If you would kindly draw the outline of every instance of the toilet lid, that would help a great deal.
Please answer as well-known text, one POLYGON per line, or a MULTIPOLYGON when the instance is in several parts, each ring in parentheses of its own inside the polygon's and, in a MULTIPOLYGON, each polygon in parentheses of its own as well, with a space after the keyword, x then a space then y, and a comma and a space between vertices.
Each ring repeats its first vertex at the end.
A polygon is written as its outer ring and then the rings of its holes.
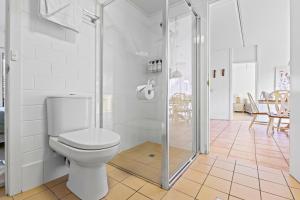
POLYGON ((98 150, 106 148, 112 147, 119 144, 120 142, 120 136, 117 134, 109 130, 103 129, 99 129, 93 128, 95 129, 89 129, 74 131, 66 133, 59 135, 58 140, 58 141, 70 146, 81 149, 90 150, 98 150))

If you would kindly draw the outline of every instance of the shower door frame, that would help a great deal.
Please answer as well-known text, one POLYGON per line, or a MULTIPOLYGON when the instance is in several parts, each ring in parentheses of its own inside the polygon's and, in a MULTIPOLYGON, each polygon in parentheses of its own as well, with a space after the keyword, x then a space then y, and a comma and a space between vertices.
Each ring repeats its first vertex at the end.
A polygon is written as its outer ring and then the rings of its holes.
POLYGON ((165 77, 166 93, 167 93, 164 104, 166 109, 165 114, 166 129, 167 130, 163 131, 162 138, 163 155, 162 156, 162 170, 161 184, 162 188, 167 190, 171 188, 173 184, 177 181, 184 172, 190 165, 199 153, 198 149, 200 144, 199 140, 200 136, 200 98, 200 85, 199 87, 200 79, 200 48, 201 18, 193 8, 190 2, 186 0, 181 0, 186 2, 187 6, 189 6, 193 15, 193 33, 192 37, 194 41, 193 45, 192 58, 193 61, 192 72, 196 74, 192 77, 196 79, 192 81, 192 89, 193 93, 192 98, 192 117, 193 115, 192 123, 193 129, 192 127, 193 135, 192 154, 189 159, 177 169, 177 171, 170 177, 170 168, 169 163, 170 159, 169 152, 170 145, 169 140, 170 135, 169 126, 169 61, 169 0, 165 0, 163 11, 163 21, 164 53, 163 58, 165 59, 164 62, 163 69, 165 69, 165 77))
MULTIPOLYGON (((192 85, 194 94, 193 97, 193 106, 192 104, 194 118, 193 123, 193 153, 189 159, 170 177, 169 160, 169 122, 169 70, 168 60, 169 32, 169 24, 168 20, 169 8, 169 0, 162 0, 164 3, 162 11, 162 25, 164 42, 163 43, 163 47, 164 51, 162 56, 163 58, 163 66, 165 77, 165 90, 167 94, 164 99, 165 111, 165 129, 162 133, 161 139, 162 149, 162 159, 161 180, 160 184, 163 189, 169 189, 176 181, 192 162, 199 153, 198 149, 200 144, 199 140, 200 136, 200 84, 200 29, 201 27, 200 18, 187 0, 184 0, 194 14, 195 20, 193 32, 195 31, 193 37, 195 40, 195 47, 192 53, 197 58, 193 58, 193 70, 196 74, 196 80, 193 81, 192 85)), ((99 76, 96 82, 96 95, 101 103, 96 104, 96 109, 99 115, 96 115, 96 126, 102 128, 103 126, 103 62, 103 39, 104 35, 103 30, 103 17, 104 7, 117 0, 108 0, 102 3, 98 2, 97 1, 96 12, 100 19, 97 23, 96 34, 96 54, 101 55, 95 60, 99 67, 97 72, 99 76)))

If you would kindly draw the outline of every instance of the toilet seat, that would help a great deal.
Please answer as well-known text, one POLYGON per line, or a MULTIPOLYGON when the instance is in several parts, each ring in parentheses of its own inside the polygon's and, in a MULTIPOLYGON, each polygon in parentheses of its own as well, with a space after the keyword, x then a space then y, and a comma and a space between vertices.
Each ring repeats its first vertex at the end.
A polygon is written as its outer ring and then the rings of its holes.
POLYGON ((120 142, 120 136, 117 134, 111 131, 105 129, 101 129, 93 128, 91 129, 87 129, 69 132, 68 133, 60 134, 58 138, 58 142, 65 144, 74 148, 86 150, 99 150, 112 147, 118 145, 120 142))

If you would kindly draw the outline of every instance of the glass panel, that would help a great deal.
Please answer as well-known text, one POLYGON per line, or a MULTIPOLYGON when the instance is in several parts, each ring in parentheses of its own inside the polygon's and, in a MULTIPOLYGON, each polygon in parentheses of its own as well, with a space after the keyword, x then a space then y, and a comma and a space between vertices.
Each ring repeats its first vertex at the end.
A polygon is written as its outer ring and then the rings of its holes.
POLYGON ((194 54, 196 46, 194 44, 193 40, 196 29, 195 23, 196 23, 194 15, 184 0, 180 1, 170 1, 169 8, 169 60, 169 121, 169 173, 171 178, 195 153, 195 145, 193 144, 195 141, 194 127, 195 129, 193 110, 195 109, 193 105, 194 103, 193 96, 197 96, 194 93, 193 83, 195 74, 194 69, 194 54))
POLYGON ((161 171, 162 151, 161 140, 165 125, 165 115, 166 105, 163 104, 163 90, 164 84, 162 71, 167 71, 162 69, 163 43, 163 35, 161 26, 163 2, 166 0, 156 1, 128 0, 116 0, 104 7, 103 30, 103 113, 103 127, 117 132, 121 137, 121 146, 120 153, 110 163, 114 165, 160 184, 161 180, 161 171))

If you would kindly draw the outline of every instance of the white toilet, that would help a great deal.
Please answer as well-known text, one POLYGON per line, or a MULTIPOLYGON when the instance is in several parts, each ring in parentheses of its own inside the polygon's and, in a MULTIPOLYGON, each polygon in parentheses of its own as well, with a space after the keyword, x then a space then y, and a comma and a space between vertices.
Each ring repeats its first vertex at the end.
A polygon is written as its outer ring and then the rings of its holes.
POLYGON ((66 186, 76 195, 81 199, 86 200, 96 200, 100 199, 106 195, 108 191, 107 177, 105 164, 113 158, 113 156, 117 154, 120 142, 120 136, 117 134, 111 131, 103 129, 92 128, 91 123, 92 111, 91 113, 92 98, 84 96, 55 96, 47 98, 47 112, 49 143, 51 148, 58 153, 66 157, 70 162, 69 179, 66 186))

